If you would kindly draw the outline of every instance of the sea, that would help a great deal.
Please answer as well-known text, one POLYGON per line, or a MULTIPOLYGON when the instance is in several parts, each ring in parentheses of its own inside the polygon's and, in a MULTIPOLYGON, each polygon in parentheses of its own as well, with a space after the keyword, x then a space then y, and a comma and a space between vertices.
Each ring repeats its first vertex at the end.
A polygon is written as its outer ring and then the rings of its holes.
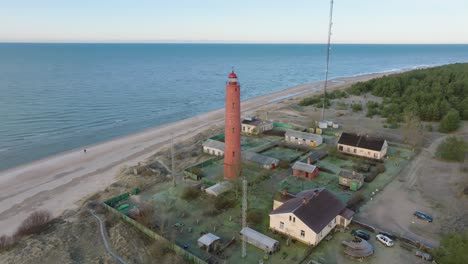
MULTIPOLYGON (((224 102, 224 86, 228 74, 233 68, 241 81, 241 98, 246 99, 266 94, 300 84, 323 80, 325 72, 326 45, 318 44, 70 44, 0 43, 0 171, 55 154, 189 117, 222 107, 224 102)), ((429 66, 468 61, 468 45, 358 45, 338 44, 332 45, 329 76, 333 78, 429 66)))

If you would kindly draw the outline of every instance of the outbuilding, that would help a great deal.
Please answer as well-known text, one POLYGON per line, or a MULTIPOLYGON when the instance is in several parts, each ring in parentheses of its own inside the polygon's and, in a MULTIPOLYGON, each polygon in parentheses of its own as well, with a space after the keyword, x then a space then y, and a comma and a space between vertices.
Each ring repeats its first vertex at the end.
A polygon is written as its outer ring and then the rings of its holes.
POLYGON ((220 237, 217 236, 211 233, 207 233, 200 237, 197 241, 198 246, 201 248, 205 248, 207 252, 214 250, 216 251, 218 249, 219 245, 220 237))
POLYGON ((267 169, 273 169, 277 167, 279 163, 279 159, 253 152, 247 151, 242 153, 242 159, 247 161, 251 161, 256 163, 260 165, 264 168, 267 169))
POLYGON ((203 152, 209 154, 217 156, 224 156, 224 142, 219 141, 211 139, 208 139, 202 144, 203 148, 203 152))
POLYGON ((231 187, 231 183, 227 181, 222 181, 210 187, 205 189, 205 192, 208 194, 215 196, 217 196, 225 192, 229 191, 231 187))
POLYGON ((250 244, 251 244, 263 250, 269 254, 271 254, 279 250, 279 243, 278 241, 263 234, 253 229, 248 227, 244 227, 240 232, 241 238, 250 244))
POLYGON ((354 171, 341 170, 339 174, 339 183, 340 185, 349 187, 350 190, 355 191, 359 190, 362 186, 364 181, 364 176, 361 174, 354 171))
POLYGON ((305 178, 308 179, 312 179, 316 177, 317 176, 319 171, 317 167, 311 164, 311 160, 307 158, 307 163, 296 161, 292 168, 293 170, 293 175, 299 177, 305 178))
POLYGON ((273 122, 272 122, 258 118, 254 115, 250 115, 246 117, 245 117, 243 121, 241 123, 241 132, 250 135, 250 134, 255 135, 261 134, 265 131, 272 130, 273 128, 273 122))
POLYGON ((287 130, 285 134, 285 141, 291 143, 299 145, 304 145, 313 147, 317 147, 323 143, 323 139, 320 135, 303 132, 292 130, 287 130))

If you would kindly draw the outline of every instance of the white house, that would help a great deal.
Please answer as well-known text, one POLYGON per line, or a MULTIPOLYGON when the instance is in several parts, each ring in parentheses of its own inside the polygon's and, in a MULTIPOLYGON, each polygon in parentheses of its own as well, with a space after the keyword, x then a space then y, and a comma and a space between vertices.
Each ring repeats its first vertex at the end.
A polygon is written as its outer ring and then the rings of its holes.
POLYGON ((287 130, 285 134, 285 141, 290 143, 315 147, 320 145, 323 143, 323 139, 320 135, 303 132, 292 130, 287 130))
POLYGON ((268 121, 257 118, 256 116, 250 115, 245 118, 241 123, 241 132, 247 134, 253 134, 255 135, 263 133, 265 131, 272 130, 273 128, 273 122, 268 121))
POLYGON ((349 133, 343 132, 337 144, 337 148, 340 152, 353 155, 374 159, 381 160, 386 156, 388 145, 386 140, 384 139, 367 136, 359 135, 353 133, 349 133))
POLYGON ((224 142, 219 141, 210 139, 208 139, 202 144, 203 148, 203 152, 209 154, 219 156, 224 156, 224 142))
POLYGON ((305 244, 315 246, 336 226, 347 227, 351 222, 354 212, 346 207, 344 203, 340 201, 337 197, 327 190, 323 188, 308 190, 304 191, 292 196, 288 196, 288 200, 275 200, 273 210, 270 214, 270 229, 288 236, 305 244))

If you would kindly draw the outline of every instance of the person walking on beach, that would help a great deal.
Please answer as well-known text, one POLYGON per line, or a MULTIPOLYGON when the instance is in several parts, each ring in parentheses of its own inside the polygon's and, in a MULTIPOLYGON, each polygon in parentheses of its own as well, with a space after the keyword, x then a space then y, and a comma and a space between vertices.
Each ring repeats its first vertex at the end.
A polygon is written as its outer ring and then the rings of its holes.
POLYGON ((88 152, 86 151, 88 150, 84 149, 84 153, 88 152))

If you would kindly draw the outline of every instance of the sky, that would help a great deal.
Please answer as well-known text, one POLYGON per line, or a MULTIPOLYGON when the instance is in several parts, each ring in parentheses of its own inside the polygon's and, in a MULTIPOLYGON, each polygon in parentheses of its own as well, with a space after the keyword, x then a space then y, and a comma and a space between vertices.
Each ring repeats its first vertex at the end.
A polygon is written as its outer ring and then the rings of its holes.
MULTIPOLYGON (((0 42, 181 42, 236 43, 326 43, 328 31, 329 0, 186 0, 0 0, 0 42)), ((427 43, 468 44, 468 0, 335 0, 332 43, 427 43)))

